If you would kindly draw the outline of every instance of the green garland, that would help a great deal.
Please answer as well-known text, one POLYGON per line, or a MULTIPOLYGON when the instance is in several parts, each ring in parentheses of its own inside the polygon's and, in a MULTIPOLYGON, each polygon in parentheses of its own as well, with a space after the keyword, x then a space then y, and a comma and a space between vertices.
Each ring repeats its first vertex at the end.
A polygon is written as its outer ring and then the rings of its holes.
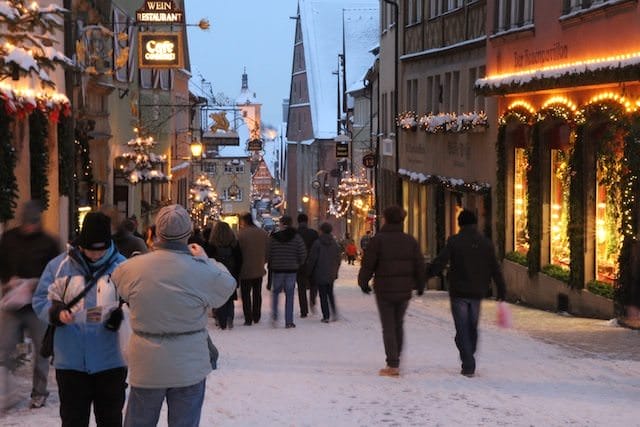
POLYGON ((505 247, 506 238, 505 234, 506 228, 506 202, 507 198, 506 191, 507 167, 507 159, 506 133, 507 125, 514 120, 523 125, 531 125, 533 118, 532 114, 527 110, 519 105, 508 110, 499 118, 498 137, 496 144, 496 160, 497 164, 496 181, 496 201, 497 207, 496 220, 497 248, 498 256, 502 259, 505 255, 506 250, 505 247))
POLYGON ((640 113, 636 112, 629 120, 627 127, 628 132, 625 137, 624 157, 623 161, 626 167, 623 171, 622 179, 623 185, 621 228, 622 236, 622 243, 619 258, 619 273, 614 295, 615 306, 617 314, 623 315, 625 306, 629 304, 640 306, 640 299, 639 278, 634 276, 634 267, 633 262, 637 263, 639 259, 634 259, 634 246, 640 245, 637 239, 640 225, 640 119, 640 113))
POLYGON ((542 212, 541 189, 542 168, 541 165, 541 142, 539 136, 542 121, 538 121, 533 125, 532 134, 532 142, 526 151, 529 168, 527 171, 527 198, 528 202, 527 217, 527 230, 529 238, 529 250, 527 254, 528 264, 528 273, 531 278, 540 271, 541 266, 540 253, 541 249, 542 227, 542 212))
POLYGON ((515 93, 533 92, 568 87, 576 87, 616 82, 635 81, 640 78, 640 68, 637 63, 622 67, 610 68, 595 70, 587 70, 577 74, 569 72, 556 77, 533 77, 529 78, 525 81, 516 81, 506 84, 502 84, 498 85, 489 83, 476 86, 475 89, 476 94, 486 96, 504 95, 515 93))
POLYGON ((49 130, 48 129, 49 124, 47 116, 41 111, 37 109, 29 116, 29 138, 30 160, 30 171, 31 199, 35 200, 39 200, 44 210, 48 209, 49 203, 48 179, 49 163, 49 150, 47 144, 49 130))
POLYGON ((0 101, 0 181, 1 185, 0 192, 0 222, 5 222, 13 218, 15 210, 17 206, 18 192, 17 180, 15 174, 15 169, 17 162, 17 157, 15 149, 11 143, 13 136, 10 130, 10 126, 13 120, 6 112, 4 102, 0 101))

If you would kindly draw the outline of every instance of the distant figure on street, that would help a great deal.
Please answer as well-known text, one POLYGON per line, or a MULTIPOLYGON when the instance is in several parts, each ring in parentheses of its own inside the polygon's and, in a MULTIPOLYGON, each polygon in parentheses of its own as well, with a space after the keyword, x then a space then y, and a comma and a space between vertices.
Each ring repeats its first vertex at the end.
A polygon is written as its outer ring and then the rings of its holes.
POLYGON ((138 220, 136 216, 137 215, 132 215, 127 219, 132 222, 133 226, 133 228, 132 232, 134 236, 144 239, 144 235, 143 237, 138 230, 139 224, 138 220))
POLYGON ((347 259, 348 264, 355 265, 355 261, 357 256, 357 247, 354 241, 349 234, 346 234, 344 248, 347 259))
POLYGON ((156 234, 156 228, 155 223, 154 225, 150 225, 146 230, 144 239, 146 244, 149 251, 151 251, 155 249, 156 234))
POLYGON ((302 238, 292 226, 292 218, 286 215, 281 217, 280 222, 280 230, 270 236, 270 241, 268 257, 268 264, 270 273, 272 276, 272 322, 275 327, 278 317, 278 301, 279 293, 285 291, 285 328, 294 328, 293 315, 293 308, 296 279, 297 273, 306 260, 307 254, 306 248, 302 238))
MULTIPOLYGON (((208 244, 205 249, 208 256, 223 264, 229 271, 236 281, 236 289, 238 283, 241 265, 242 265, 242 254, 235 235, 229 224, 223 221, 218 221, 210 232, 208 244)), ((237 291, 235 289, 225 304, 221 307, 215 310, 215 316, 218 322, 219 329, 232 329, 234 320, 234 302, 237 298, 237 291)))
POLYGON ((157 243, 155 251, 132 258, 115 270, 111 277, 121 296, 130 306, 132 334, 128 348, 130 390, 124 425, 129 427, 156 426, 164 400, 168 405, 168 426, 199 426, 202 405, 204 400, 206 378, 212 369, 212 358, 208 345, 207 323, 209 310, 223 305, 236 288, 235 280, 223 265, 209 258, 201 246, 187 243, 193 227, 188 213, 180 204, 162 207, 156 218, 157 243))
POLYGON ((367 230, 364 236, 361 237, 360 242, 360 246, 362 254, 364 254, 364 252, 371 238, 371 230, 367 230))
MULTIPOLYGON (((306 261, 297 273, 298 294, 299 298, 300 316, 303 318, 307 317, 309 310, 315 312, 315 306, 318 290, 317 286, 310 276, 306 261), (309 299, 307 299, 307 290, 309 290, 309 299)), ((308 217, 305 213, 300 213, 297 218, 298 227, 297 230, 304 242, 308 254, 313 244, 318 238, 318 232, 308 227, 308 217)))
POLYGON ((480 312, 481 300, 488 296, 491 279, 496 283, 498 300, 505 300, 505 282, 500 265, 495 254, 494 246, 490 239, 480 233, 477 229, 477 217, 472 211, 464 209, 459 215, 457 220, 460 230, 457 234, 449 237, 445 247, 427 268, 427 276, 432 277, 440 274, 447 265, 449 266, 448 277, 451 308, 456 330, 455 342, 458 349, 462 363, 461 374, 471 378, 475 374, 476 366, 475 354, 477 346, 478 334, 478 324, 480 312))
POLYGON ((322 322, 328 323, 332 315, 334 320, 338 320, 334 294, 334 282, 337 278, 341 260, 339 245, 331 234, 332 230, 332 225, 326 222, 320 225, 321 236, 314 242, 307 260, 307 266, 312 280, 317 286, 319 291, 322 314, 322 322))
POLYGON ((49 369, 49 360, 40 356, 40 347, 47 325, 37 317, 32 306, 32 299, 39 278, 49 261, 57 256, 61 251, 57 240, 42 229, 40 202, 30 201, 23 205, 21 216, 21 224, 17 227, 4 232, 0 240, 0 283, 2 287, 2 300, 0 300, 0 412, 13 404, 12 392, 14 388, 10 376, 10 371, 14 369, 12 356, 26 329, 33 343, 33 353, 32 357, 33 371, 30 408, 39 408, 44 406, 48 395, 47 380, 49 369))
POLYGON ((383 215, 384 224, 380 230, 370 241, 364 254, 358 277, 358 283, 364 293, 370 293, 372 289, 368 283, 373 275, 375 296, 382 326, 382 330, 387 366, 379 371, 379 375, 397 377, 399 373, 400 356, 402 351, 404 338, 403 325, 404 318, 413 290, 417 290, 418 295, 422 295, 425 285, 425 278, 424 261, 418 242, 411 236, 402 231, 402 222, 407 214, 400 206, 390 206, 384 210, 383 215))
POLYGON ((119 295, 110 277, 115 267, 126 260, 112 244, 110 218, 101 212, 89 212, 84 218, 79 236, 68 251, 54 258, 47 266, 41 277, 33 299, 34 309, 40 318, 56 326, 53 345, 53 364, 56 370, 62 426, 88 426, 92 409, 98 426, 120 426, 122 422, 122 411, 125 401, 127 369, 120 345, 118 331, 106 328, 110 314, 118 307, 119 295), (79 303, 70 308, 69 303, 86 292, 79 303))
POLYGON ((238 240, 242 255, 242 265, 240 271, 240 286, 245 325, 249 326, 260 321, 261 316, 262 294, 262 281, 263 277, 266 273, 265 266, 269 242, 269 235, 263 230, 257 227, 253 221, 252 214, 248 212, 241 215, 239 221, 239 227, 238 240))

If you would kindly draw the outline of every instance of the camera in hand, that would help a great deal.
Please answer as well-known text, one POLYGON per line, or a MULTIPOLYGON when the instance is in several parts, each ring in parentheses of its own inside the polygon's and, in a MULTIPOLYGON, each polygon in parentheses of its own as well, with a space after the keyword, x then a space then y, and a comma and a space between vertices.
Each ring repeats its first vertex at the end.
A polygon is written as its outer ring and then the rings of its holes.
POLYGON ((122 322, 124 316, 122 308, 118 307, 112 311, 109 315, 109 317, 105 323, 105 328, 112 331, 118 331, 122 322))

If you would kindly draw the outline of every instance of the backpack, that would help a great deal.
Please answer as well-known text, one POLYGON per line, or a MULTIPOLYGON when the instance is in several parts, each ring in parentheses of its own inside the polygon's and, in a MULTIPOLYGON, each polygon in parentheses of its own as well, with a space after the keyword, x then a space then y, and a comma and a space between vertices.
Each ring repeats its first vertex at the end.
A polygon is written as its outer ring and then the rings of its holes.
POLYGON ((356 256, 357 254, 357 248, 355 244, 353 243, 348 243, 346 247, 346 254, 349 256, 356 256))

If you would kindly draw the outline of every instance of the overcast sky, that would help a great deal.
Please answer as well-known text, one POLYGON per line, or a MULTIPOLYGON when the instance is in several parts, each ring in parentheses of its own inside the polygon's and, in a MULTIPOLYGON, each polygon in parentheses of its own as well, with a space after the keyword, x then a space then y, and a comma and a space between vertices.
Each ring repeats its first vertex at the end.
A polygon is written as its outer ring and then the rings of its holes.
POLYGON ((262 121, 277 127, 282 120, 282 100, 289 97, 295 23, 290 17, 296 15, 298 0, 186 0, 186 18, 189 23, 196 23, 202 18, 208 18, 212 27, 207 32, 194 27, 188 27, 189 44, 192 75, 192 89, 197 90, 195 86, 200 86, 202 77, 212 84, 214 93, 223 92, 234 100, 240 92, 242 72, 245 65, 249 79, 249 88, 256 93, 258 99, 262 104, 262 121))

